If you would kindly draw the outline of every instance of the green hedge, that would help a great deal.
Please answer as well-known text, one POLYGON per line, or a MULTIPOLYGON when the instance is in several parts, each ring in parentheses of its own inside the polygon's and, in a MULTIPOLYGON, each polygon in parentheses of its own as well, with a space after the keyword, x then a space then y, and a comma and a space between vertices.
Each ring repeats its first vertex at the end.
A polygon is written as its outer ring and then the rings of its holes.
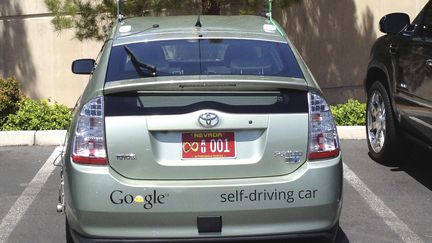
POLYGON ((56 103, 52 105, 48 104, 48 100, 43 100, 39 101, 27 98, 23 98, 18 103, 18 110, 16 113, 12 113, 7 116, 5 121, 2 126, 2 130, 56 130, 67 129, 70 123, 70 110, 64 105, 56 103))
POLYGON ((351 99, 349 99, 347 103, 331 106, 331 110, 335 120, 337 126, 342 126, 365 125, 366 113, 366 105, 365 103, 361 103, 357 100, 351 99))
POLYGON ((43 100, 39 101, 27 98, 21 93, 19 82, 13 77, 4 78, 0 76, 0 130, 49 130, 66 129, 70 123, 70 111, 66 106, 56 103, 50 105, 47 100, 43 100))

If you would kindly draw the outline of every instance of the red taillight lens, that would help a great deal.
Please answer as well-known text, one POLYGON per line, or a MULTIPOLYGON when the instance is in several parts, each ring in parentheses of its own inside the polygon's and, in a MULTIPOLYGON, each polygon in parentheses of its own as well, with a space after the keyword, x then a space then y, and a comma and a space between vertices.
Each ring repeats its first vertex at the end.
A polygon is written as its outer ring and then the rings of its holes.
POLYGON ((84 105, 77 120, 77 125, 75 130, 74 139, 72 159, 74 162, 82 164, 101 165, 106 165, 107 163, 104 133, 104 108, 103 97, 96 97, 84 105))
POLYGON ((329 158, 338 156, 340 151, 339 142, 335 123, 329 107, 324 98, 317 94, 313 93, 309 93, 309 111, 310 127, 309 150, 308 159, 312 160, 329 158))

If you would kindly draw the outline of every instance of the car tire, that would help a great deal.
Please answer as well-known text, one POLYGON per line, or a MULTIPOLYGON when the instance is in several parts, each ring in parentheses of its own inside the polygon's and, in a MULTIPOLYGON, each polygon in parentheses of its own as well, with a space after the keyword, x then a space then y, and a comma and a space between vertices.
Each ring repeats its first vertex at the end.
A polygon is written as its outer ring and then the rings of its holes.
POLYGON ((375 81, 368 91, 366 113, 366 124, 367 142, 370 154, 370 155, 374 160, 383 164, 392 164, 395 157, 398 146, 397 133, 397 126, 393 114, 393 110, 391 105, 389 96, 387 91, 380 81, 375 81))
POLYGON ((65 223, 66 243, 74 243, 74 242, 71 231, 69 223, 66 217, 65 218, 65 223))

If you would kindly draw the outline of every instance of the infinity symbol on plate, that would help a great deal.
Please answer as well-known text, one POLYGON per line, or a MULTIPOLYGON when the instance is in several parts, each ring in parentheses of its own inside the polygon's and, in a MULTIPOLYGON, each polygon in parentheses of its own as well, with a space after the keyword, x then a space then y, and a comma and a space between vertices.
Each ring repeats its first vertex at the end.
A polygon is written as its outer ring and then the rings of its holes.
POLYGON ((196 142, 188 143, 190 142, 184 142, 183 145, 183 150, 186 154, 187 153, 192 150, 193 152, 197 152, 199 148, 199 144, 196 142))

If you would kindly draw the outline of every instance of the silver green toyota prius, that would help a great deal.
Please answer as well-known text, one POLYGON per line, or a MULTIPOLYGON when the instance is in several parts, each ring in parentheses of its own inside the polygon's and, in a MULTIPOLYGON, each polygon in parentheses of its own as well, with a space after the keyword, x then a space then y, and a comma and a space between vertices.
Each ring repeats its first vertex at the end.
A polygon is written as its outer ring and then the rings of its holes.
POLYGON ((59 211, 66 212, 66 242, 125 242, 220 241, 312 238, 333 241, 337 232, 342 200, 342 161, 336 128, 329 108, 320 89, 296 50, 278 25, 270 18, 254 16, 178 16, 174 17, 146 17, 126 19, 116 24, 112 33, 105 43, 97 60, 81 59, 73 62, 72 71, 77 74, 91 74, 90 80, 77 105, 69 132, 64 157, 64 198, 60 198, 59 211))

